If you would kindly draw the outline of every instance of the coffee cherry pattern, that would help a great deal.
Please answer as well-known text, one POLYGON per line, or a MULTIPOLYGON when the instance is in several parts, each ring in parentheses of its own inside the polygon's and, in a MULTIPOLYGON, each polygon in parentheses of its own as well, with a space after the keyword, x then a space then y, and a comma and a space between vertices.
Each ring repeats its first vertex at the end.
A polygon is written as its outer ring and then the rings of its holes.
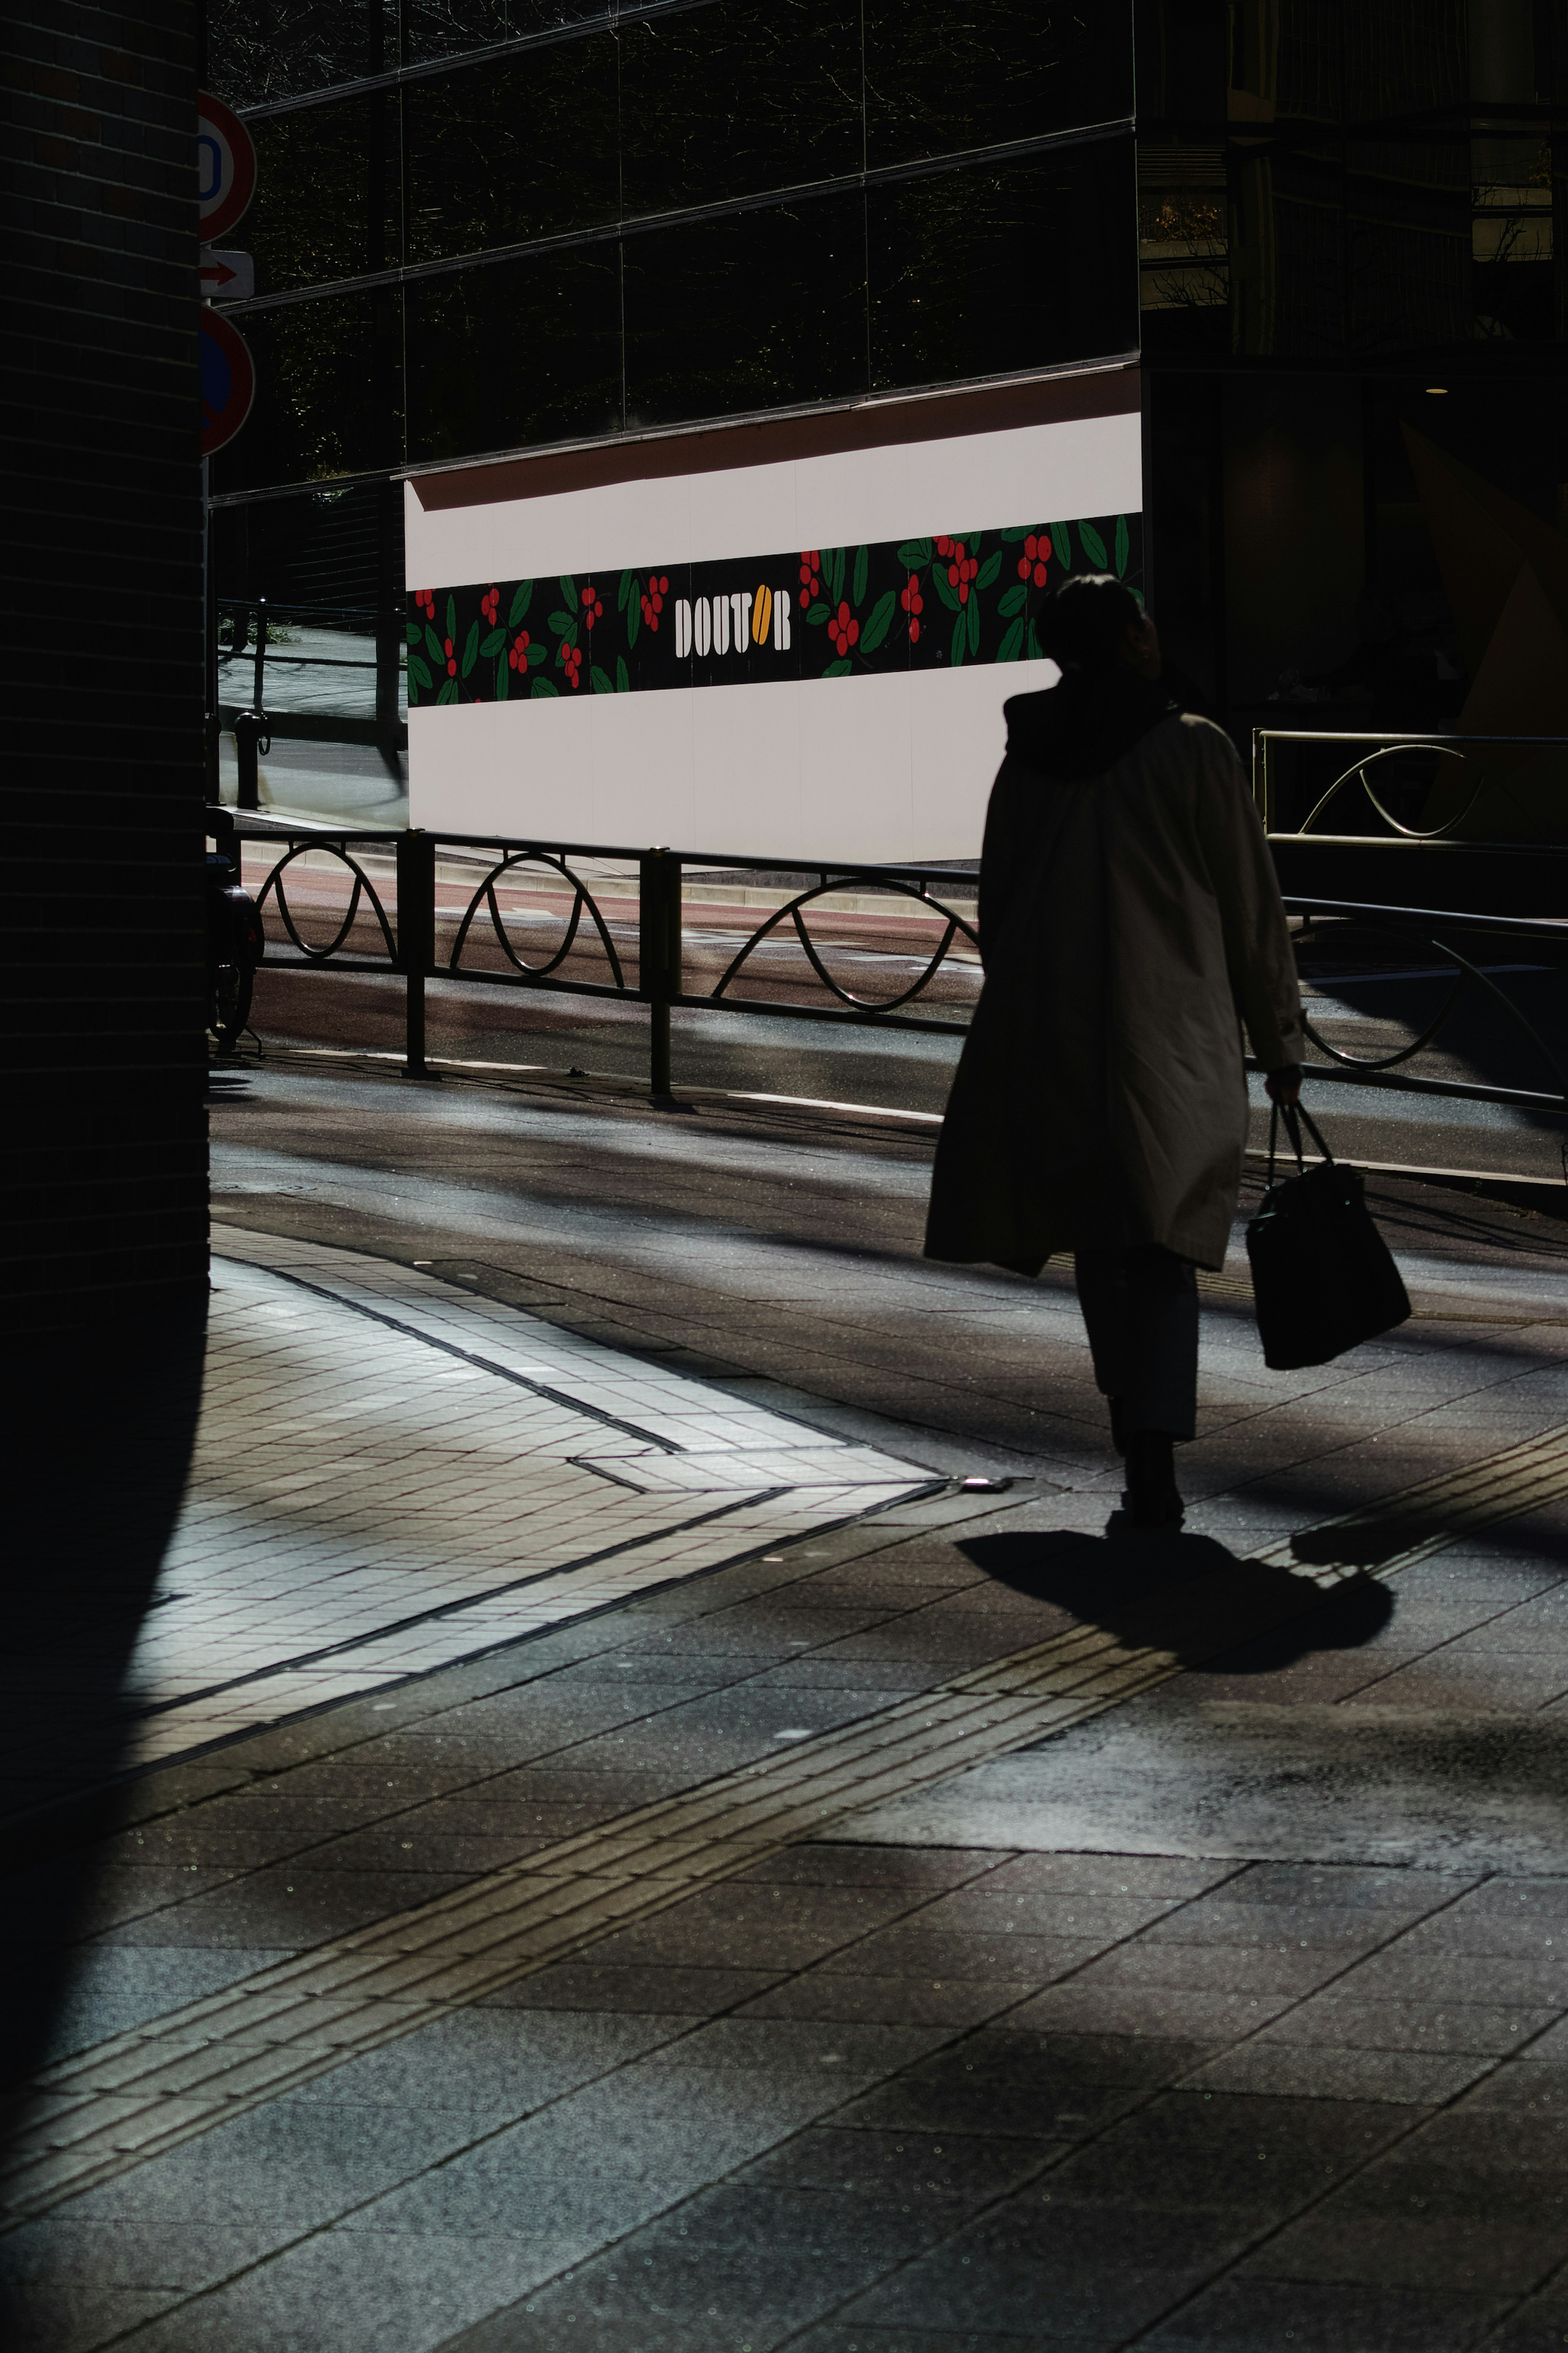
POLYGON ((909 636, 911 643, 918 643, 921 632, 920 615, 923 609, 923 600, 920 593, 919 575, 911 572, 906 587, 901 591, 900 601, 902 607, 909 616, 909 636))
POLYGON ((1052 544, 1047 533, 1027 534, 1024 543, 1024 552, 1017 564, 1018 577, 1038 587, 1046 585, 1047 575, 1047 568, 1052 551, 1052 544))
POLYGON ((487 628, 493 628, 497 624, 499 609, 500 590, 492 585, 487 590, 480 602, 480 612, 487 628))
POLYGON ((519 632, 507 656, 509 668, 514 671, 526 670, 528 650, 531 641, 530 633, 525 630, 519 632))
POLYGON ((807 607, 820 596, 820 550, 801 551, 800 567, 801 604, 807 607))
POLYGON ((447 661, 447 672, 449 677, 456 677, 458 669, 453 640, 447 637, 443 641, 443 648, 447 661))
POLYGON ((967 554, 964 542, 943 537, 938 538, 935 543, 938 557, 945 561, 949 585, 956 590, 961 606, 967 605, 971 584, 978 571, 978 560, 967 554))
POLYGON ((602 617, 603 607, 594 587, 590 584, 581 591, 581 599, 584 609, 584 626, 591 630, 596 620, 602 617))
POLYGON ((433 623, 436 610, 435 592, 428 590, 415 591, 415 598, 416 606, 424 614, 427 620, 433 623))
POLYGON ((840 603, 837 613, 829 617, 828 631, 837 653, 840 658, 844 657, 858 641, 860 632, 858 620, 852 616, 848 603, 845 601, 840 603))
POLYGON ((569 644, 563 638, 558 648, 557 659, 574 691, 578 687, 584 657, 581 649, 569 644))
POLYGON ((649 575, 647 591, 641 594, 639 600, 644 625, 656 633, 658 627, 658 617, 668 592, 668 575, 649 575))

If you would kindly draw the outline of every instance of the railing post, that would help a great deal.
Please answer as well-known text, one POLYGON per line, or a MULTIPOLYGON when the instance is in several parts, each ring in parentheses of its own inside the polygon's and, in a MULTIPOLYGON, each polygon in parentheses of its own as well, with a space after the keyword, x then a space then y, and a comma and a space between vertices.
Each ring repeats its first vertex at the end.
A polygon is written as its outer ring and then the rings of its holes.
POLYGON ((639 857, 639 983, 650 1011, 650 1093, 658 1100, 671 1094, 670 1033, 670 1002, 680 992, 682 978, 681 862, 665 849, 656 847, 639 857))
POLYGON ((409 829, 396 839, 396 864, 398 964, 405 977, 405 1076, 412 1079, 429 1079, 426 1050, 426 979, 435 962, 435 839, 424 829, 409 829))
POLYGON ((266 726, 265 718, 258 712, 237 713, 234 724, 237 777, 237 807, 242 810, 256 811, 259 808, 258 787, 258 745, 266 726))

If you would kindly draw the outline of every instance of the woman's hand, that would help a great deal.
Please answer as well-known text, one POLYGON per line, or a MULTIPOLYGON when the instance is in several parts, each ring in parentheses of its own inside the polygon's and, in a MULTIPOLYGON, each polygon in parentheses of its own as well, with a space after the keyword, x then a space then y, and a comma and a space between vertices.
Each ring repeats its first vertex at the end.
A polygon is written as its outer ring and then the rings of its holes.
POLYGON ((1292 1106, 1299 1103, 1302 1078, 1302 1065, 1289 1064, 1265 1074, 1266 1090, 1271 1101, 1278 1104, 1292 1106))

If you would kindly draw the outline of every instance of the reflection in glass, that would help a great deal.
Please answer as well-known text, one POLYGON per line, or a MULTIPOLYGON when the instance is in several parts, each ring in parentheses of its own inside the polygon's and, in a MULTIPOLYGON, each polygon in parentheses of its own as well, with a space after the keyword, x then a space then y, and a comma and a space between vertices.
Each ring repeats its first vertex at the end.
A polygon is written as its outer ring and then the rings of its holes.
POLYGON ((868 245, 871 290, 872 384, 878 388, 987 375, 1131 350, 1137 343, 1136 202, 1132 142, 1129 137, 1064 151, 998 171, 973 170, 872 189, 868 195, 868 245))
POLYGON ((553 235, 616 219, 618 200, 616 40, 603 33, 407 87, 405 98, 411 260, 416 262, 553 235))
POLYGON ((312 481, 396 465, 403 460, 401 368, 402 295, 395 288, 321 298, 244 317, 243 332, 256 365, 256 404, 244 431, 212 460, 211 490, 215 495, 259 485, 312 481))
POLYGON ((717 5, 623 26, 620 36, 625 208, 628 216, 699 205, 858 171, 861 161, 858 0, 719 0, 717 5))
POLYGON ((616 431, 621 424, 620 294, 617 248, 609 244, 524 262, 497 264, 426 281, 408 289, 409 457, 430 459, 616 431))
POLYGON ((329 87, 389 69, 397 64, 397 0, 355 0, 350 5, 321 5, 320 0, 208 0, 209 88, 230 105, 241 109, 329 87))
POLYGON ((256 255, 258 292, 276 292, 367 273, 396 263, 398 250, 395 100, 387 92, 258 121, 250 126, 258 154, 257 193, 235 238, 256 255))
POLYGON ((1080 0, 987 0, 984 8, 954 8, 949 0, 865 0, 867 160, 872 168, 1127 116, 1132 111, 1131 7, 1124 5, 1085 7, 1080 0))
POLYGON ((627 425, 714 416, 830 398, 864 389, 867 373, 863 200, 856 194, 631 237, 625 244, 627 425))

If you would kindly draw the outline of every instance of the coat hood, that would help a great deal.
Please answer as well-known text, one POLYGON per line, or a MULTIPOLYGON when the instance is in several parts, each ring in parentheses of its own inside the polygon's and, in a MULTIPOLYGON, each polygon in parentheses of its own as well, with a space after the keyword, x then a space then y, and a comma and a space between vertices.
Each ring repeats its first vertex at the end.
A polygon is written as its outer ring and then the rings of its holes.
POLYGON ((1163 682, 1148 681, 1132 670, 1121 668, 1066 671, 1056 687, 1010 699, 1005 705, 1008 752, 1047 778, 1064 781, 1086 780, 1105 774, 1147 733, 1179 707, 1163 682))

